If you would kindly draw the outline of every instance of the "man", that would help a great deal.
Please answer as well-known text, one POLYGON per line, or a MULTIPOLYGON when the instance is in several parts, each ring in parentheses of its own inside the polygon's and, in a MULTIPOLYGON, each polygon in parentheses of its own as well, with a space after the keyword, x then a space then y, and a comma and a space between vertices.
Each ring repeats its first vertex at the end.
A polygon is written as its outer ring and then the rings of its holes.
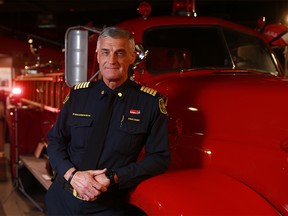
POLYGON ((136 56, 134 39, 127 31, 114 27, 108 27, 100 34, 97 44, 97 58, 102 78, 95 82, 78 83, 70 92, 69 97, 65 103, 54 126, 49 132, 47 136, 49 142, 48 147, 49 160, 57 175, 46 195, 47 215, 125 215, 123 209, 127 196, 127 191, 136 186, 142 181, 148 178, 162 173, 167 170, 170 160, 167 129, 167 114, 163 100, 158 92, 152 89, 138 85, 130 80, 128 76, 129 67, 135 60, 136 56), (139 157, 141 151, 144 146, 145 156, 139 157))

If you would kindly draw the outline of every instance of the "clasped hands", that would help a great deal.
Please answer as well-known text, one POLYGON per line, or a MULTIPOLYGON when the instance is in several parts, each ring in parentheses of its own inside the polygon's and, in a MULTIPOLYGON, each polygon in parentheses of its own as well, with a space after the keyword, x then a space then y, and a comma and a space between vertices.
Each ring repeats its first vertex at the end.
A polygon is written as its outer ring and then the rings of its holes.
POLYGON ((70 183, 75 190, 76 190, 79 197, 86 201, 92 201, 96 200, 98 196, 102 193, 107 191, 110 184, 110 180, 105 176, 106 169, 101 169, 103 170, 96 170, 78 171, 75 173, 70 183))

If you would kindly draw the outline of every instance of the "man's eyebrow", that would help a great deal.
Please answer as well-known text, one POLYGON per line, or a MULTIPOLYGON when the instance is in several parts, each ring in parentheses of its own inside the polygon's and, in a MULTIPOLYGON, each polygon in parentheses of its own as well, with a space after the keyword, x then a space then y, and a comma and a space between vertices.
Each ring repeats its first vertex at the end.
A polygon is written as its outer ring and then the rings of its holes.
MULTIPOLYGON (((118 51, 122 52, 126 52, 127 51, 123 48, 121 48, 116 50, 114 51, 116 52, 120 52, 118 51)), ((108 48, 101 48, 101 51, 110 51, 110 49, 108 48)))
POLYGON ((109 51, 109 49, 105 48, 101 48, 101 51, 109 51))
POLYGON ((126 50, 124 49, 118 49, 114 52, 126 52, 126 50))

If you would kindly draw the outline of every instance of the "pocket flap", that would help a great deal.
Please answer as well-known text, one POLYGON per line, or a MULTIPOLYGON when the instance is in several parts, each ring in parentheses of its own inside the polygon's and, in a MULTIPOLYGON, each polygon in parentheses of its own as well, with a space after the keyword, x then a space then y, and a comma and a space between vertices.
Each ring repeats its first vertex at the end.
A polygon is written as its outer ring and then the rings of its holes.
POLYGON ((92 125, 93 119, 90 117, 85 117, 73 116, 71 120, 71 125, 75 127, 90 127, 92 125))

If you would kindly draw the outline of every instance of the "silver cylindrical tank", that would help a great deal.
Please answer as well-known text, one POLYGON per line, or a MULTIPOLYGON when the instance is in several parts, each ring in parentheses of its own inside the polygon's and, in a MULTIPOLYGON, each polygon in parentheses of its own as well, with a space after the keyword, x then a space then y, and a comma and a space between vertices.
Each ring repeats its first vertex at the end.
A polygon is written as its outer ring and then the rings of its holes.
POLYGON ((78 83, 87 81, 88 56, 88 31, 86 30, 72 29, 68 29, 66 33, 65 40, 65 78, 66 84, 70 87, 71 87, 78 83))

